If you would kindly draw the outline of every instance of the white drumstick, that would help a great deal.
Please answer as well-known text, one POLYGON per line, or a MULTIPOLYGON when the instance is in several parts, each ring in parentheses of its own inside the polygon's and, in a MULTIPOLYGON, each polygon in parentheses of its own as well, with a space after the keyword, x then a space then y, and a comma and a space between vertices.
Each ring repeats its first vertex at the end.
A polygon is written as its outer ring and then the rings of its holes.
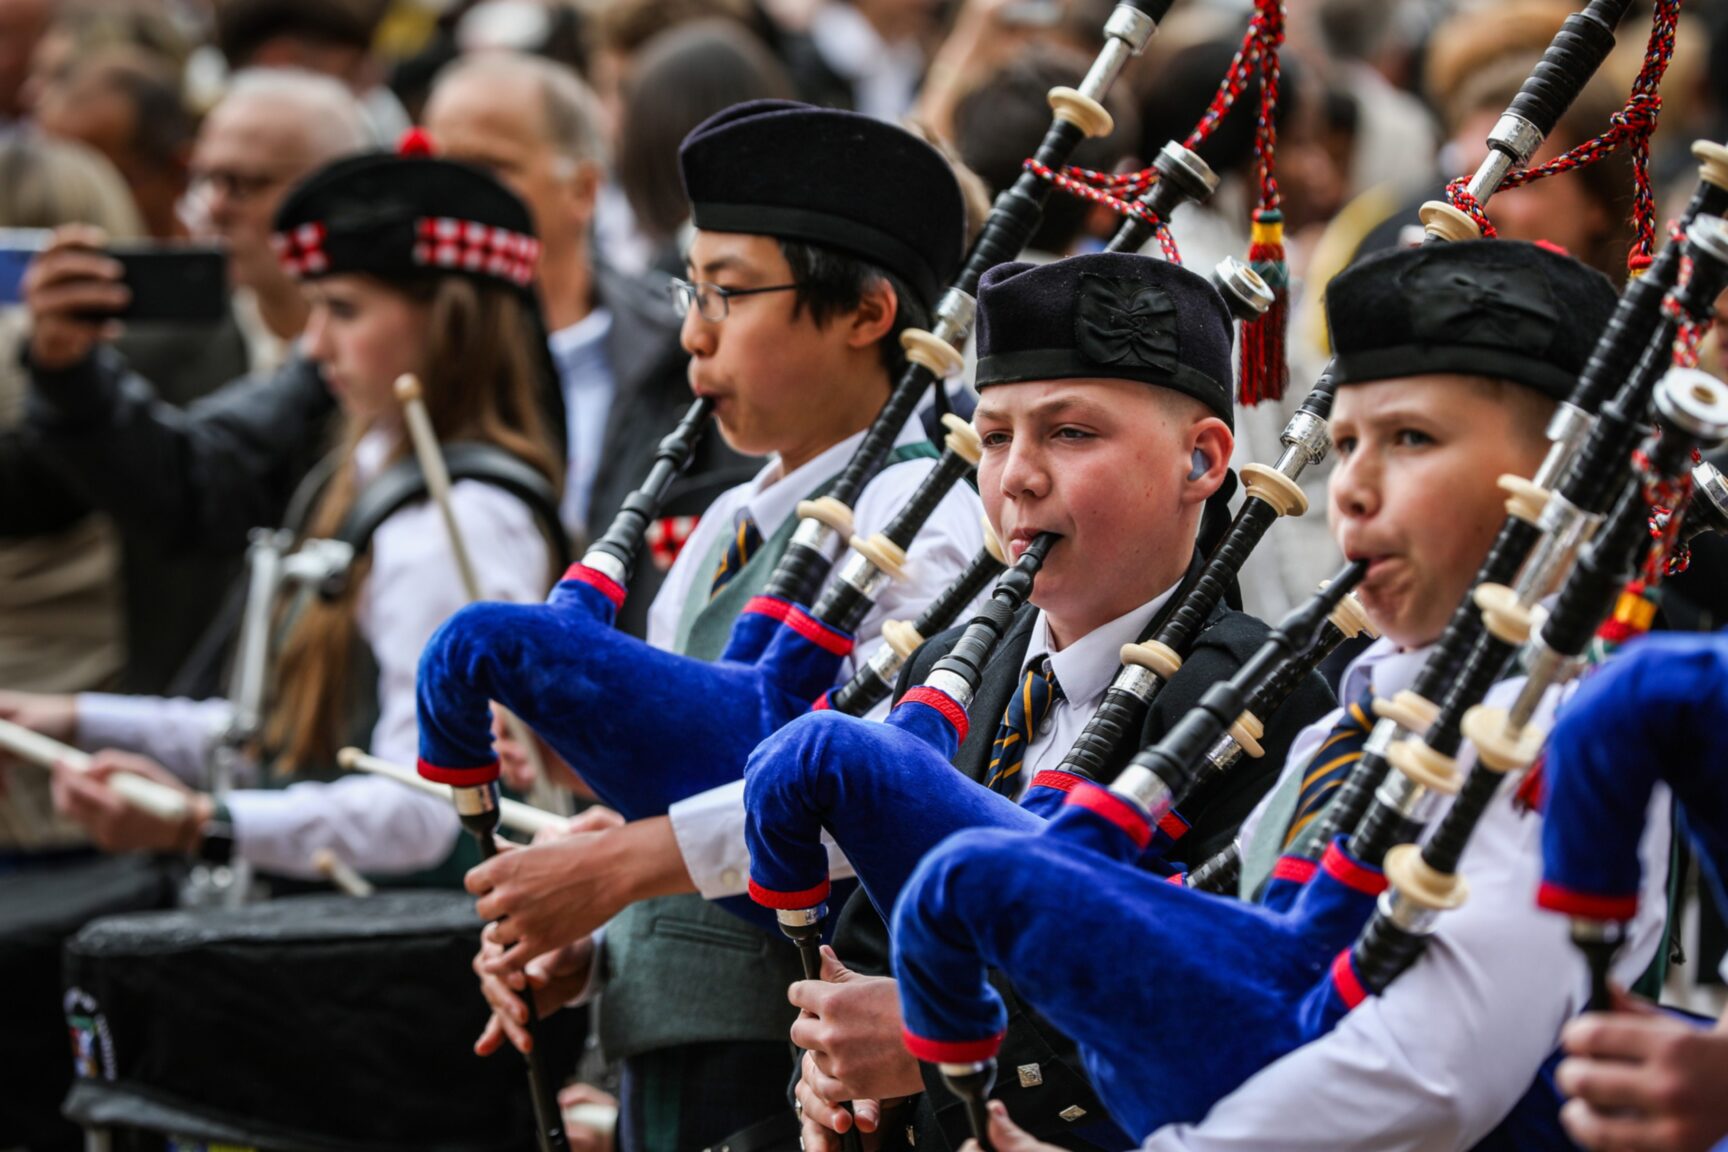
POLYGON ((328 848, 321 848, 313 853, 312 861, 314 868, 328 879, 340 891, 347 895, 355 897, 367 897, 374 893, 373 885, 328 848))
MULTIPOLYGON (((85 752, 10 721, 0 720, 0 748, 25 761, 49 769, 57 762, 64 762, 79 772, 89 771, 92 758, 85 752)), ((179 820, 185 817, 188 807, 187 794, 134 773, 119 772, 110 776, 105 783, 130 804, 165 820, 179 820)))
MULTIPOLYGON (((472 602, 482 599, 482 591, 450 500, 450 479, 437 436, 424 401, 422 385, 414 374, 403 374, 395 381, 394 390, 403 409, 408 433, 430 495, 439 509, 467 597, 472 602)), ((526 725, 508 709, 497 705, 508 735, 522 748, 535 779, 553 787, 543 758, 532 734, 526 725)))
MULTIPOLYGON (((386 777, 406 786, 450 800, 451 792, 449 786, 424 779, 413 769, 387 761, 353 747, 340 749, 337 755, 338 764, 346 770, 363 772, 386 777)), ((499 817, 501 826, 530 836, 544 829, 564 827, 566 817, 501 797, 499 817)))

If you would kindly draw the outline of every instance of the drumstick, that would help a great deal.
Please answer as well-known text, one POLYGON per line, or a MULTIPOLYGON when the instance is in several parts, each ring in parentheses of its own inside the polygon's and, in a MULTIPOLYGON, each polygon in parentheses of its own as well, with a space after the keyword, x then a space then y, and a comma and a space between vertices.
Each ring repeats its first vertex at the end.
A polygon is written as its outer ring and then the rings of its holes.
MULTIPOLYGON (((337 762, 344 770, 365 772, 385 777, 402 784, 442 798, 447 801, 452 800, 449 786, 425 780, 414 770, 377 757, 354 747, 345 747, 337 753, 337 762)), ((500 800, 500 823, 503 827, 530 836, 544 829, 564 827, 566 817, 505 798, 500 800)))
POLYGON ((329 880, 340 892, 355 897, 367 897, 374 893, 373 885, 328 848, 321 848, 313 853, 312 862, 315 869, 329 880))
MULTIPOLYGON (((88 772, 93 759, 85 752, 10 721, 0 720, 0 748, 25 761, 44 768, 52 768, 55 763, 64 762, 76 772, 88 772)), ((164 820, 183 820, 188 810, 187 796, 178 790, 134 773, 117 772, 106 779, 108 787, 130 804, 164 820)))
MULTIPOLYGON (((482 600, 482 591, 450 500, 450 477, 423 396, 422 384, 414 374, 406 373, 398 377, 394 386, 396 395, 403 408, 408 433, 430 495, 439 509, 467 597, 472 602, 482 600)), ((521 720, 501 705, 496 705, 510 738, 521 747, 531 767, 535 779, 551 785, 543 758, 532 734, 521 720)))

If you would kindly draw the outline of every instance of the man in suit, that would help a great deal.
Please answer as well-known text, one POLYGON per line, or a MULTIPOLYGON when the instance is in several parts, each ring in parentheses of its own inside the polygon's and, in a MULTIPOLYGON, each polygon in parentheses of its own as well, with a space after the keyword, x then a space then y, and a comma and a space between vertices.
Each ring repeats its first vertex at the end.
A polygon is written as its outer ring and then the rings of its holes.
MULTIPOLYGON (((1097 707, 1118 667, 1122 645, 1156 636, 1194 587, 1202 566, 1197 544, 1203 513, 1224 489, 1232 444, 1231 325, 1224 303, 1205 280, 1180 266, 1139 256, 1097 253, 1039 266, 1011 263, 986 272, 979 293, 978 431, 984 444, 979 486, 990 519, 1015 555, 1042 531, 1060 534, 1036 578, 1031 598, 986 666, 953 767, 972 780, 1010 797, 1065 783, 1056 769, 1097 707)), ((859 973, 887 971, 888 933, 873 906, 855 896, 843 910, 825 980, 795 984, 791 999, 806 1011, 790 1034, 807 1051, 797 1092, 808 1150, 854 1122, 832 1102, 854 1100, 860 1128, 908 1133, 920 1147, 958 1143, 966 1128, 959 1104, 902 1047, 894 981, 859 973)), ((998 1093, 1041 1137, 1076 1148, 1125 1146, 1086 1082, 1070 1042, 1015 1005, 1002 1051, 998 1093)), ((1332 703, 1325 685, 1311 675, 1267 724, 1265 758, 1240 763, 1223 784, 1183 812, 1191 827, 1172 852, 1180 862, 1202 861, 1227 842, 1271 781, 1291 738, 1332 703)), ((1113 749, 1113 770, 1172 726, 1211 684, 1234 673, 1265 638, 1263 623, 1216 603, 1180 668, 1156 698, 1134 741, 1113 749)), ((956 629, 931 640, 909 659, 899 688, 920 684, 961 635, 956 629)))

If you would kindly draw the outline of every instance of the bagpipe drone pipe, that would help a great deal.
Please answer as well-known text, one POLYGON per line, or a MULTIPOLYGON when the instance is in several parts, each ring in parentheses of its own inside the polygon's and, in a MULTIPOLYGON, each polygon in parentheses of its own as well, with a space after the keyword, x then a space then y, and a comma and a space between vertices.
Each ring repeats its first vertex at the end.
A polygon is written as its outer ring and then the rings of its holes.
POLYGON ((1085 783, 1072 791, 1064 808, 1037 836, 989 828, 957 834, 926 858, 906 884, 893 921, 894 960, 910 1050, 951 1075, 987 1079, 1005 1024, 1002 1000, 985 976, 991 969, 1012 982, 1022 1000, 1078 1043, 1093 1083, 1114 1119, 1139 1136, 1168 1123, 1198 1120, 1215 1102, 1269 1063, 1324 1034, 1367 996, 1379 993, 1419 955, 1439 911, 1461 904, 1465 889, 1455 870, 1473 827, 1508 771, 1528 765, 1541 734, 1526 723, 1545 693, 1577 662, 1648 542, 1649 493, 1670 491, 1698 443, 1728 434, 1728 393, 1717 381, 1678 369, 1656 390, 1665 431, 1641 450, 1639 471, 1565 583, 1529 657, 1533 671, 1510 712, 1474 709, 1463 725, 1478 747, 1478 763, 1453 806, 1423 848, 1403 844, 1388 855, 1384 875, 1334 839, 1310 877, 1286 879, 1292 896, 1279 904, 1246 902, 1202 893, 1146 871, 1140 858, 1156 824, 1194 779, 1197 752, 1235 716, 1236 699, 1192 714, 1158 746, 1141 753, 1109 790, 1085 783), (1214 1039, 1172 1058, 1168 1038, 1202 1033, 1214 1039), (1122 954, 1156 979, 1121 980, 1122 954))
MULTIPOLYGON (((739 778, 750 749, 832 687, 853 643, 852 633, 921 524, 966 467, 943 462, 880 537, 854 541, 854 553, 810 611, 840 542, 851 535, 851 506, 887 459, 897 436, 933 384, 961 367, 960 349, 971 333, 977 282, 987 268, 1015 257, 1035 231, 1053 185, 1028 172, 999 198, 937 309, 934 332, 910 331, 901 336, 910 364, 854 453, 824 495, 799 505, 797 526, 764 589, 740 611, 723 651, 712 661, 657 650, 610 628, 629 565, 640 548, 643 523, 660 494, 645 484, 600 543, 564 577, 543 606, 477 605, 460 611, 436 633, 422 657, 418 691, 423 775, 460 787, 491 787, 498 770, 490 739, 490 700, 514 711, 580 772, 601 799, 632 819, 661 813, 680 799, 739 778)), ((1060 168, 1082 137, 1109 132, 1111 119, 1099 103, 1130 59, 1144 48, 1170 0, 1134 0, 1117 6, 1104 25, 1105 43, 1078 89, 1052 89, 1053 121, 1036 155, 1041 162, 1060 168)), ((1173 178, 1166 199, 1183 185, 1173 178)), ((949 451, 965 434, 953 431, 949 451)))

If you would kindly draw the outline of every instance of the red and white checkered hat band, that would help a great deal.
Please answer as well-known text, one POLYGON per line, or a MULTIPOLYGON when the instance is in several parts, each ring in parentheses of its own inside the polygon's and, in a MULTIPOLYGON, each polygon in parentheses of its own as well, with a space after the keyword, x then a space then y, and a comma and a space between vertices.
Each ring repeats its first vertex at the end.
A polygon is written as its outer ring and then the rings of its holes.
POLYGON ((328 269, 329 262, 323 246, 326 234, 324 225, 309 221, 287 232, 273 234, 270 239, 273 250, 284 269, 297 278, 320 274, 328 269))
POLYGON ((418 219, 416 223, 417 241, 412 255, 416 264, 491 275, 525 287, 531 282, 540 249, 538 240, 529 235, 461 219, 442 217, 418 219))

